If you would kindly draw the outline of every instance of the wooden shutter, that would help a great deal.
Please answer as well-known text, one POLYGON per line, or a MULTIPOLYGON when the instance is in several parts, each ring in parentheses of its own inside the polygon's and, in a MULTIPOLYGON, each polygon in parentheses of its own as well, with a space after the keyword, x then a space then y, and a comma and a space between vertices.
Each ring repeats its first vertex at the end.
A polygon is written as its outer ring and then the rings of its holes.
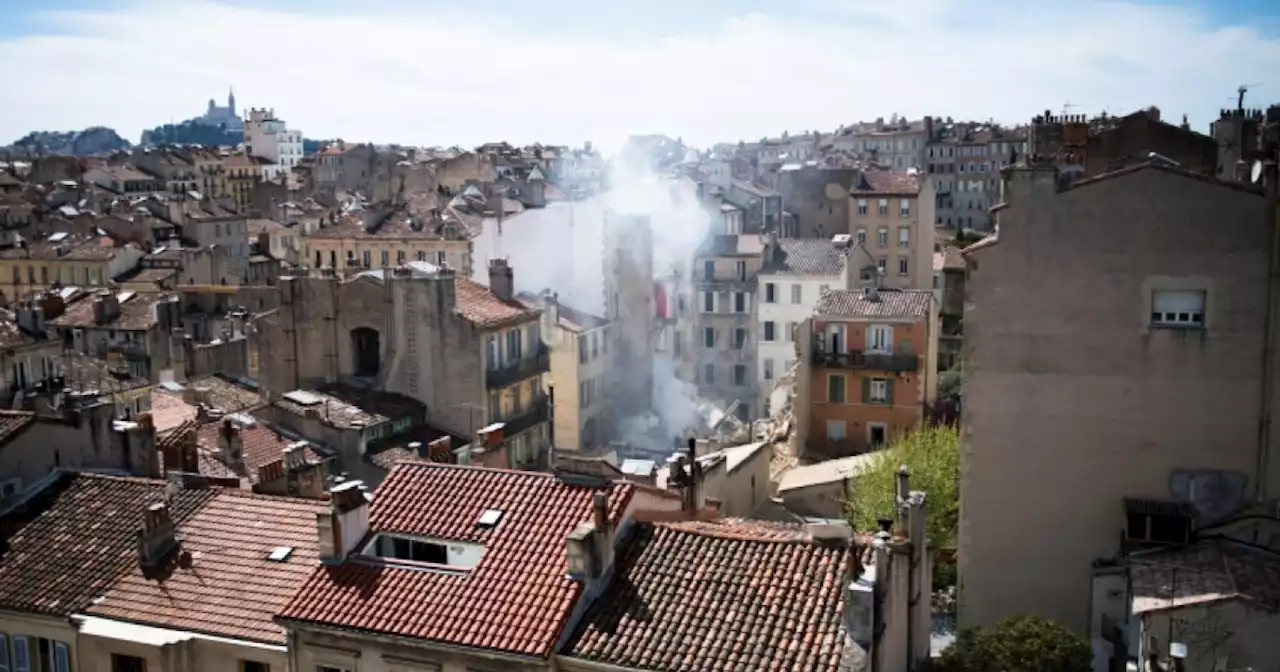
POLYGON ((895 378, 891 377, 886 379, 885 383, 886 389, 886 404, 892 407, 894 400, 894 388, 895 378))
POLYGON ((862 403, 866 404, 871 403, 871 379, 865 376, 861 378, 862 388, 862 403))

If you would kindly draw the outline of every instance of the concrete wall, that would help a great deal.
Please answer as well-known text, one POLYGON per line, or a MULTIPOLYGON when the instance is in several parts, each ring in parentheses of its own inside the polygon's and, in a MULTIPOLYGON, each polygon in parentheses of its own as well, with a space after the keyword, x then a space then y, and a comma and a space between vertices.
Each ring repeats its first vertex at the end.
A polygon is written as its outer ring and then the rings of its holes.
POLYGON ((56 468, 73 469, 101 469, 120 470, 139 476, 159 476, 158 457, 154 448, 154 429, 137 428, 126 432, 116 431, 112 425, 117 411, 115 405, 103 403, 78 411, 65 411, 65 417, 40 419, 4 445, 4 460, 0 464, 0 484, 16 479, 24 487, 30 485, 56 468))
POLYGON ((1266 669, 1280 659, 1280 639, 1275 636, 1280 630, 1280 615, 1236 600, 1145 613, 1140 617, 1143 647, 1150 637, 1156 637, 1161 648, 1162 658, 1167 660, 1169 632, 1173 633, 1173 641, 1188 645, 1185 672, 1215 672, 1218 660, 1226 657, 1228 670, 1266 669), (1170 618, 1174 627, 1170 630, 1170 618))
POLYGON ((303 629, 297 631, 295 650, 291 652, 293 670, 315 670, 322 666, 365 672, 398 672, 411 669, 439 670, 439 672, 499 672, 549 669, 549 661, 515 656, 508 656, 485 650, 443 646, 433 646, 427 642, 374 636, 356 636, 351 634, 303 629))
POLYGON ((270 647, 246 643, 240 644, 230 640, 190 639, 158 647, 139 643, 85 635, 79 637, 79 664, 71 669, 83 672, 113 672, 112 654, 131 656, 144 659, 148 672, 217 672, 240 669, 245 661, 265 663, 273 670, 287 670, 288 654, 283 647, 270 647))
MULTIPOLYGON (((1038 614, 1086 631, 1091 561, 1115 555, 1125 520, 1122 497, 1170 498, 1174 470, 1206 469, 1239 472, 1256 483, 1258 416, 1270 220, 1263 196, 1151 168, 1058 193, 1053 170, 1014 169, 1005 187, 1010 207, 1000 213, 998 245, 970 252, 964 339, 965 408, 960 544, 961 626, 987 624, 1013 613, 1038 614), (1161 287, 1205 290, 1208 296, 1205 329, 1154 329, 1149 326, 1152 290, 1161 287)), ((1280 484, 1280 460, 1271 459, 1270 482, 1280 484)))
POLYGON ((214 343, 190 344, 185 357, 186 374, 188 378, 218 373, 230 376, 248 377, 250 359, 249 339, 243 335, 230 340, 214 343))

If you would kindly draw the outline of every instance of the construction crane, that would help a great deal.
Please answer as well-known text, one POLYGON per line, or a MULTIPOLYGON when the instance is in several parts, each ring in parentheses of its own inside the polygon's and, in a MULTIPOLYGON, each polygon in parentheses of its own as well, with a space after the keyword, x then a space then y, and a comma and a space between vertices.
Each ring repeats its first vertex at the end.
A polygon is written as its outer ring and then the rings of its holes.
POLYGON ((1243 104, 1245 95, 1249 89, 1260 85, 1260 83, 1254 83, 1252 84, 1240 85, 1237 90, 1238 97, 1237 98, 1237 110, 1244 110, 1243 104))

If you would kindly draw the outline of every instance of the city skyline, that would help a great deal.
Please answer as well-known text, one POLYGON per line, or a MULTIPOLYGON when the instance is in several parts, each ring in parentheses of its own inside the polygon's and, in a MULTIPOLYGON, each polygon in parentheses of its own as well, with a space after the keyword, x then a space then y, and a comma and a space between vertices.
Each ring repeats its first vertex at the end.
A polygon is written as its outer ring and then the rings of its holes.
POLYGON ((270 107, 309 137, 443 145, 472 145, 487 141, 618 144, 629 133, 663 133, 699 145, 816 129, 901 114, 915 119, 927 114, 1017 124, 1042 111, 1122 114, 1156 104, 1171 122, 1186 114, 1194 128, 1205 133, 1220 108, 1234 106, 1235 86, 1254 83, 1245 105, 1260 107, 1279 99, 1280 82, 1267 82, 1266 64, 1280 59, 1277 11, 1252 0, 1208 5, 1196 2, 1045 2, 1030 10, 1015 4, 927 0, 900 9, 858 0, 804 0, 788 8, 760 1, 707 3, 692 9, 661 0, 642 8, 585 6, 565 0, 532 7, 504 1, 476 11, 376 0, 356 10, 333 3, 156 2, 149 0, 100 4, 60 0, 51 4, 18 2, 8 9, 17 19, 0 32, 0 58, 25 66, 0 72, 0 141, 9 142, 33 130, 76 130, 92 125, 110 126, 133 142, 144 128, 201 115, 210 97, 222 104, 233 86, 241 108, 270 107))

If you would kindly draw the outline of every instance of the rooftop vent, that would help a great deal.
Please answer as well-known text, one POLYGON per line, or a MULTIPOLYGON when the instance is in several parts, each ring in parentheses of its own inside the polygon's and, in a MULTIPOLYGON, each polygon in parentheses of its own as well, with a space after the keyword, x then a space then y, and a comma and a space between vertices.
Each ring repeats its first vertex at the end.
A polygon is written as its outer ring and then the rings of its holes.
POLYGON ((492 528, 496 526, 503 516, 504 511, 495 509, 486 509, 481 515, 477 521, 476 526, 486 528, 492 528))

